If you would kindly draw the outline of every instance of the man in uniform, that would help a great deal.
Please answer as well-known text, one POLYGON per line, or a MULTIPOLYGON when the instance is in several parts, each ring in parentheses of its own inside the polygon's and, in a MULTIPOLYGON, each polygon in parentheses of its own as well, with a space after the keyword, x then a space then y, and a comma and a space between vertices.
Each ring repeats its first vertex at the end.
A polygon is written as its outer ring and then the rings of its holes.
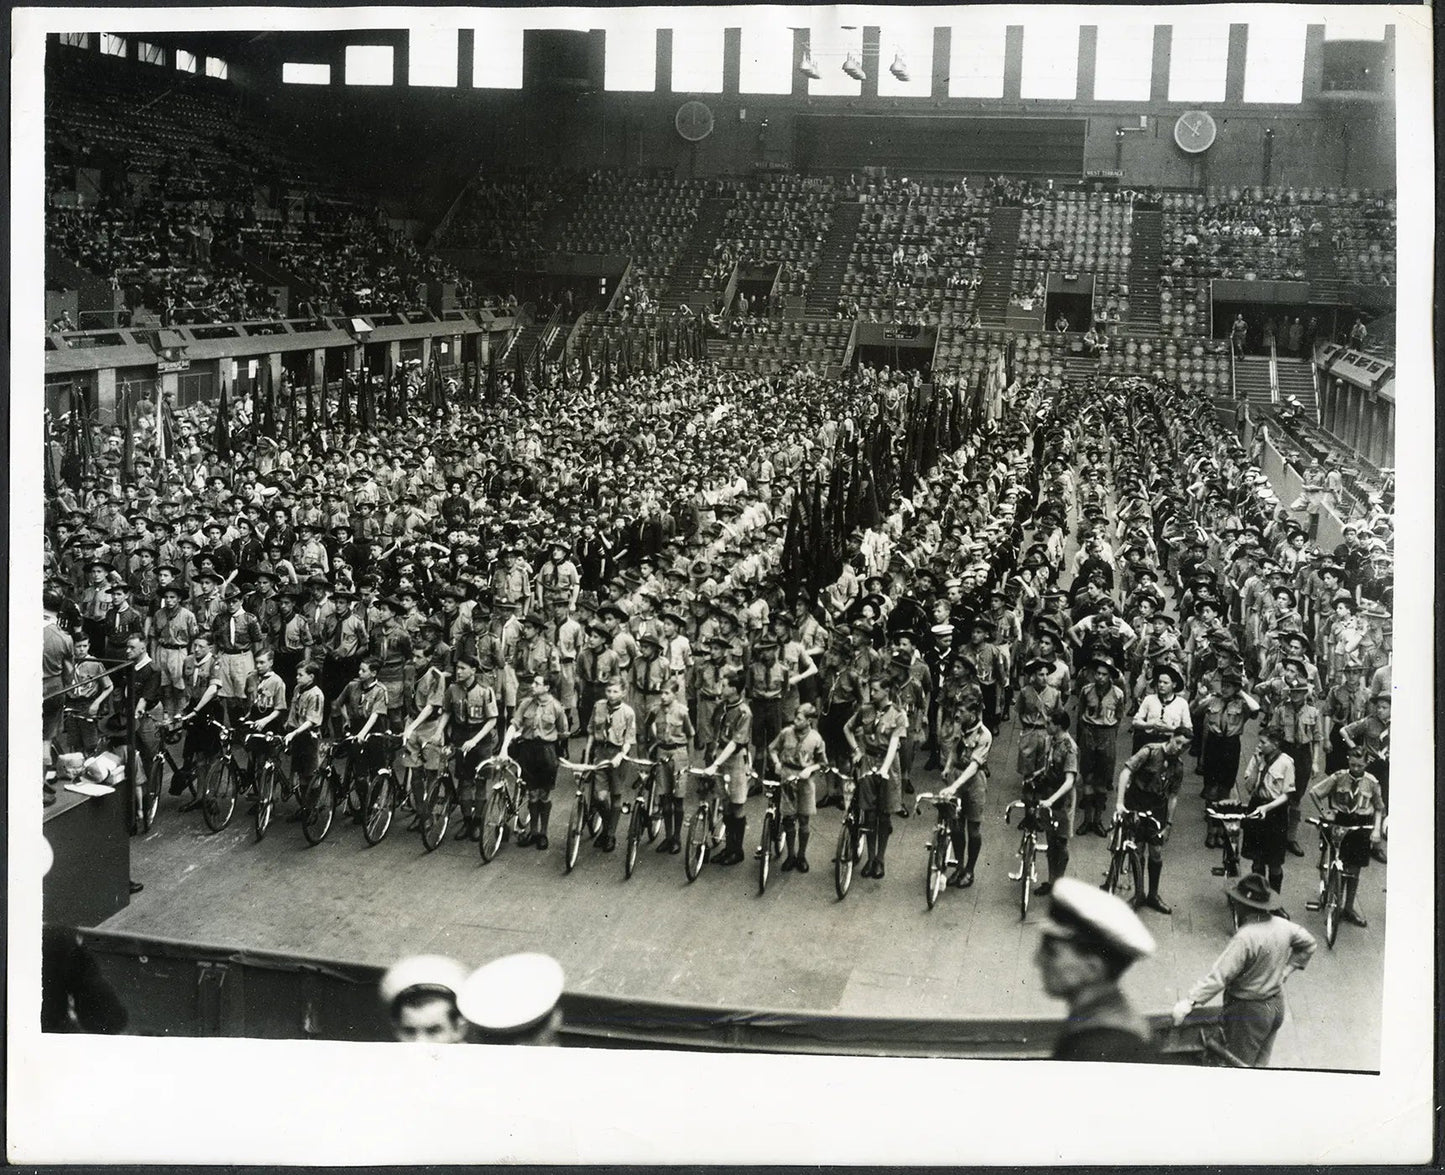
POLYGON ((1119 987, 1119 979, 1133 962, 1154 952, 1155 941, 1139 919, 1120 899, 1084 882, 1063 877, 1053 889, 1048 919, 1041 928, 1041 938, 1034 960, 1048 994, 1067 1003, 1068 1014, 1051 1056, 1054 1060, 1144 1062, 1157 1059, 1148 1023, 1129 1004, 1119 987))
POLYGON ((1273 1044, 1284 1018, 1283 985, 1293 972, 1304 970, 1318 946, 1310 932, 1271 911, 1276 897, 1264 878, 1252 872, 1228 886, 1225 893, 1238 913, 1240 926, 1207 975, 1196 983, 1171 1011, 1174 1024, 1181 1024, 1194 1007, 1207 1003, 1217 994, 1223 994, 1224 1012, 1222 1019, 1225 1048, 1249 1067, 1267 1067, 1273 1044))

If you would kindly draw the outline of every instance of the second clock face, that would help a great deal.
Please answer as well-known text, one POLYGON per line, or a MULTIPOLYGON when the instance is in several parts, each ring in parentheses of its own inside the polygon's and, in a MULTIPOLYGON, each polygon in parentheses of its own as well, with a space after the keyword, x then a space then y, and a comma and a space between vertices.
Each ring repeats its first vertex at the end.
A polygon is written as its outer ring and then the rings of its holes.
POLYGON ((1174 135, 1177 145, 1183 150, 1190 153, 1201 153, 1213 145, 1217 134, 1217 127, 1211 115, 1204 111, 1196 110, 1182 113, 1175 124, 1174 135))

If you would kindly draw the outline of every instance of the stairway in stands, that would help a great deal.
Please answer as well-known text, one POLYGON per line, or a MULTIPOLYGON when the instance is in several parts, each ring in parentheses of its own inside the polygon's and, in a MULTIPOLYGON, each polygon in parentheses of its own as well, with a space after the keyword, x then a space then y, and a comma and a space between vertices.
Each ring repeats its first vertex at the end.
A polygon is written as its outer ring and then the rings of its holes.
POLYGON ((713 247, 724 224, 726 213, 732 202, 731 197, 707 197, 701 201, 693 228, 688 240, 680 252, 667 286, 659 298, 660 307, 664 310, 673 310, 693 298, 702 284, 702 276, 711 258, 713 247))
POLYGON ((1006 321, 1010 295, 1012 291, 1014 262, 1021 228, 1022 211, 1018 206, 996 207, 991 211, 988 247, 982 259, 981 270, 982 281, 975 304, 985 327, 1002 327, 1006 321))
POLYGON ((1160 334, 1161 310, 1159 277, 1162 260, 1162 213, 1158 211, 1141 211, 1136 208, 1132 213, 1128 327, 1130 335, 1141 337, 1156 337, 1160 334))
POLYGON ((1319 421, 1316 391, 1311 362, 1307 360, 1281 357, 1277 359, 1277 376, 1281 403, 1292 396, 1298 400, 1307 418, 1312 421, 1319 421))
POLYGON ((1263 412, 1271 410, 1275 407, 1271 393, 1268 357, 1249 356, 1235 360, 1235 386, 1237 395, 1248 402, 1252 415, 1258 420, 1263 412))
POLYGON ((846 272, 853 245, 863 213, 863 205, 856 200, 840 200, 834 206, 831 226, 822 246, 809 289, 806 305, 807 316, 827 316, 831 314, 839 298, 839 291, 846 272))
POLYGON ((1328 208, 1320 207, 1313 211, 1325 230, 1320 234, 1320 244, 1311 247, 1307 242, 1303 251, 1305 276, 1310 288, 1310 303, 1315 304, 1341 304, 1343 282, 1339 274, 1335 251, 1329 240, 1332 222, 1328 208))

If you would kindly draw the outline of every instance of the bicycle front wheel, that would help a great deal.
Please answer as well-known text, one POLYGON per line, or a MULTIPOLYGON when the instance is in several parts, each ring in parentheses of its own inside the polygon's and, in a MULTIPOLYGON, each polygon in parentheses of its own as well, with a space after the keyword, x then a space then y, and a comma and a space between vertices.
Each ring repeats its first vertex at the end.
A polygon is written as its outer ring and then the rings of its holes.
POLYGON ((1124 868, 1124 862, 1125 850, 1117 849, 1111 854, 1104 882, 1101 887, 1104 891, 1113 894, 1117 894, 1124 868))
POLYGON ((845 899, 851 886, 859 849, 859 838, 851 822, 845 819, 845 823, 840 831, 834 857, 834 872, 835 890, 839 900, 845 899))
POLYGON ((1026 833, 1020 848, 1021 877, 1019 883, 1019 908, 1021 920, 1026 919, 1031 901, 1036 850, 1033 833, 1026 833))
POLYGON ((421 833, 423 844, 428 852, 433 851, 444 841, 450 820, 450 796, 440 773, 432 773, 423 793, 423 807, 421 833))
POLYGON ((708 850, 709 829, 706 805, 701 805, 688 825, 684 857, 684 869, 687 880, 692 883, 698 877, 705 863, 708 850))
POLYGON ((643 803, 640 799, 634 801, 630 816, 624 854, 624 875, 628 880, 633 875, 641 842, 646 835, 648 822, 648 814, 643 803))
POLYGON ((946 830, 936 828, 933 840, 929 845, 925 876, 925 897, 928 910, 934 908, 946 885, 946 868, 948 845, 948 834, 946 830))
POLYGON ((229 824, 234 814, 237 801, 237 782, 235 764, 229 759, 214 760, 207 768, 202 783, 202 815, 207 826, 214 834, 223 831, 229 824))
POLYGON ((302 827, 304 838, 313 846, 321 843, 329 833, 334 819, 334 780, 331 772, 327 771, 312 783, 304 808, 302 827))
POLYGON ((1138 901, 1142 900, 1146 892, 1145 883, 1145 849, 1141 846, 1137 846, 1130 852, 1130 860, 1131 880, 1133 888, 1133 900, 1138 901))
POLYGON ((768 811, 763 814, 762 831, 758 862, 758 889, 760 894, 765 892, 770 873, 771 862, 776 846, 776 817, 772 811, 768 811))
POLYGON ((1332 866, 1327 877, 1323 905, 1325 928, 1325 936, 1328 947, 1332 949, 1335 943, 1340 923, 1342 898, 1342 879, 1339 869, 1332 866))
POLYGON ((270 824, 273 812, 276 783, 276 770, 274 765, 268 762, 261 769, 257 783, 257 792, 254 819, 255 838, 258 842, 263 839, 270 824))
POLYGON ((377 776, 372 780, 368 791, 363 828, 363 834, 368 844, 373 846, 380 843, 389 830, 393 817, 393 793, 394 783, 392 775, 388 772, 377 776))
POLYGON ((589 806, 584 796, 578 795, 572 815, 569 821, 564 852, 564 871, 569 874, 574 868, 577 861, 584 829, 588 821, 589 813, 589 806))
MULTIPOLYGON (((479 843, 480 854, 483 862, 490 863, 498 852, 503 839, 507 808, 507 801, 504 792, 494 787, 487 795, 483 815, 481 835, 479 843)), ((570 829, 569 831, 569 850, 570 848, 570 829)))

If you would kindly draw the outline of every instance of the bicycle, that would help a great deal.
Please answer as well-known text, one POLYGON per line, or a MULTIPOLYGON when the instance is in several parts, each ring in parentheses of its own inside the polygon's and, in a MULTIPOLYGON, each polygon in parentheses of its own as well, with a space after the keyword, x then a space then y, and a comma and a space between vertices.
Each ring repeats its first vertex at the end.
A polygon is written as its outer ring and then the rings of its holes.
POLYGON ((271 731, 251 732, 246 740, 249 745, 260 744, 264 749, 264 760, 256 767, 253 751, 252 768, 255 792, 255 805, 253 810, 255 838, 258 842, 263 839, 270 824, 275 804, 279 798, 283 798, 278 791, 278 774, 277 751, 282 741, 282 736, 271 731))
POLYGON ((498 754, 483 760, 477 767, 477 776, 486 796, 483 807, 479 848, 482 861, 487 864, 493 860, 509 831, 516 835, 525 829, 525 817, 520 800, 521 788, 520 766, 511 757, 498 754))
MULTIPOLYGON (((723 823, 723 801, 719 781, 723 775, 703 768, 689 768, 689 774, 711 781, 707 786, 711 793, 707 798, 700 795, 698 806, 688 825, 684 848, 683 861, 685 874, 689 882, 696 881, 712 852, 721 843, 723 823)), ((699 791, 703 791, 703 784, 699 782, 699 791)))
POLYGON ((663 820, 659 807, 657 792, 659 764, 653 760, 624 756, 624 760, 646 770, 645 775, 640 775, 635 784, 635 794, 631 803, 623 805, 623 815, 629 817, 624 856, 624 877, 630 879, 634 871, 640 845, 644 836, 650 844, 662 830, 663 820))
POLYGON ((1317 817, 1306 817, 1307 822, 1320 828, 1322 844, 1322 857, 1320 865, 1319 901, 1307 903, 1307 909, 1324 911, 1326 944, 1332 949, 1336 940, 1343 910, 1346 875, 1341 855, 1341 846, 1346 836, 1360 830, 1360 826, 1340 824, 1317 817))
MULTIPOLYGON (((872 817, 861 809, 861 796, 858 781, 844 780, 844 818, 835 850, 834 863, 835 890, 840 901, 845 899, 850 888, 856 866, 862 857, 867 833, 872 830, 872 817)), ((878 771, 865 772, 863 778, 872 775, 883 778, 878 771)))
POLYGON ((558 762, 573 772, 577 779, 573 811, 569 819, 564 847, 564 872, 570 874, 576 866, 584 831, 589 829, 594 837, 601 828, 601 814, 597 810, 593 800, 591 782, 583 778, 608 764, 579 764, 562 759, 558 762))
MULTIPOLYGON (((1248 812, 1247 805, 1233 801, 1217 801, 1205 809, 1206 819, 1216 822, 1221 831, 1222 864, 1211 868, 1211 875, 1218 877, 1236 878, 1240 875, 1241 863, 1239 835, 1242 823, 1248 812)), ((1236 931, 1240 925, 1240 914, 1238 905, 1228 901, 1232 925, 1236 931)))
POLYGON ((1145 891, 1145 846, 1154 837, 1163 832, 1160 822, 1150 814, 1126 809, 1117 815, 1111 827, 1109 845, 1110 855, 1108 868, 1102 888, 1108 893, 1117 894, 1126 872, 1136 898, 1141 898, 1145 891))
POLYGON ((915 797, 914 814, 918 814, 923 804, 932 803, 935 807, 935 823, 932 835, 926 843, 927 853, 925 876, 925 898, 929 911, 933 908, 946 888, 949 868, 957 863, 953 847, 952 829, 961 817, 961 804, 957 796, 946 796, 936 793, 921 793, 915 797))
POLYGON ((203 819, 212 833, 219 833, 228 826, 234 814, 244 770, 237 757, 235 733, 226 722, 208 717, 199 720, 208 722, 216 728, 218 743, 216 755, 199 772, 200 793, 199 798, 203 819))
MULTIPOLYGON (((765 892, 773 859, 782 856, 786 849, 786 840, 782 824, 782 781, 763 778, 760 782, 765 799, 760 842, 756 854, 758 862, 758 891, 760 895, 765 892)), ((787 782, 795 786, 797 781, 795 777, 787 782)))
MULTIPOLYGON (((400 743, 400 736, 393 732, 374 732, 367 739, 377 739, 382 749, 383 760, 366 785, 366 799, 363 811, 363 835, 368 845, 375 846, 387 835, 397 808, 411 804, 405 789, 398 786, 390 756, 385 756, 388 750, 394 751, 400 743)), ((353 779, 356 780, 356 773, 353 767, 353 779)))
POLYGON ((1036 882, 1036 858, 1041 847, 1040 836, 1047 836, 1047 823, 1039 818, 1046 810, 1041 800, 1031 797, 1010 803, 1005 809, 1005 823, 1010 825, 1012 810, 1021 809, 1023 813, 1019 824, 1020 836, 1016 870, 1009 873, 1009 880, 1020 882, 1019 895, 1020 919, 1026 919, 1036 882))
POLYGON ((191 772, 176 760, 169 747, 184 737, 184 726, 178 719, 167 719, 156 723, 158 745, 154 754, 143 763, 137 753, 137 761, 142 768, 133 784, 131 795, 132 800, 128 817, 128 830, 131 835, 144 834, 152 828, 158 811, 164 767, 170 765, 173 795, 184 789, 191 772), (174 786, 179 781, 180 787, 174 786))
POLYGON ((337 799, 337 768, 334 761, 335 742, 325 742, 319 747, 317 769, 298 796, 302 812, 302 832, 309 845, 316 846, 324 840, 332 827, 337 799))
POLYGON ((443 747, 441 752, 445 758, 441 767, 416 766, 404 768, 407 777, 402 789, 415 812, 416 802, 412 797, 420 791, 420 811, 416 812, 422 841, 427 852, 434 851, 444 840, 449 825, 451 809, 455 801, 449 773, 445 761, 450 755, 450 748, 443 747), (418 777, 420 772, 420 788, 414 790, 418 777))

